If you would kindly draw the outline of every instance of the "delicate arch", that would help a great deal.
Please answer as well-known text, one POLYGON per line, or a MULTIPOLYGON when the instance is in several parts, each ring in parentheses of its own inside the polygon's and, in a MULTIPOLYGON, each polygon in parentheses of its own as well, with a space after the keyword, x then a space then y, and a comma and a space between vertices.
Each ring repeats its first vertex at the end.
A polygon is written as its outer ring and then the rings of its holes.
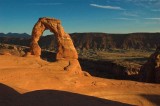
POLYGON ((37 22, 33 28, 32 33, 32 38, 30 47, 30 51, 32 55, 40 56, 41 54, 41 49, 38 44, 38 42, 40 38, 40 37, 43 33, 46 30, 50 30, 50 32, 54 33, 55 37, 56 35, 58 45, 58 49, 56 57, 57 60, 64 59, 62 58, 69 59, 78 59, 78 55, 76 50, 70 37, 69 34, 65 33, 65 32, 62 26, 61 27, 61 23, 60 20, 58 20, 53 18, 49 18, 43 17, 45 18, 39 18, 38 22, 37 22))

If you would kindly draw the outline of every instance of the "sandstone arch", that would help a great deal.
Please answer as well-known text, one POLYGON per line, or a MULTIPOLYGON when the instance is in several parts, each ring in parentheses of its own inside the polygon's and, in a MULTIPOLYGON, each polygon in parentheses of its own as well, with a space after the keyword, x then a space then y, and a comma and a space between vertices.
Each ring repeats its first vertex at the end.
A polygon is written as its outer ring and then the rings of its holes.
POLYGON ((52 18, 40 18, 33 28, 32 33, 31 50, 31 54, 33 55, 40 56, 41 54, 41 49, 38 44, 38 42, 40 38, 40 37, 43 33, 46 30, 50 30, 56 37, 58 44, 58 49, 56 58, 57 60, 65 58, 66 59, 78 59, 78 57, 77 52, 69 35, 70 34, 65 33, 63 27, 62 28, 61 24, 60 20, 59 20, 52 18))
POLYGON ((37 22, 33 28, 32 33, 32 37, 31 41, 30 48, 31 55, 40 56, 41 54, 41 49, 38 44, 40 37, 43 33, 46 30, 50 30, 50 32, 54 33, 54 34, 56 37, 58 45, 58 49, 57 53, 56 58, 57 61, 62 60, 67 60, 68 62, 68 66, 64 67, 64 69, 70 72, 78 73, 82 73, 82 71, 78 60, 78 56, 77 52, 69 35, 70 34, 65 33, 65 32, 61 24, 60 20, 52 18, 48 18, 44 17, 45 18, 39 18, 38 22, 37 22))

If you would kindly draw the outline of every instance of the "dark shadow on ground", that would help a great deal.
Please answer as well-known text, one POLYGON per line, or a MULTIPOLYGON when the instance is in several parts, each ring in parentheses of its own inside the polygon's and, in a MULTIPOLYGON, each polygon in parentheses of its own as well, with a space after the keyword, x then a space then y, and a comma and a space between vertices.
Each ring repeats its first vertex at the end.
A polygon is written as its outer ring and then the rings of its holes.
POLYGON ((119 102, 108 100, 103 99, 95 97, 78 94, 69 92, 53 90, 42 90, 34 91, 22 94, 19 93, 13 89, 3 84, 0 84, 0 106, 135 106, 133 105, 127 104, 119 102))
POLYGON ((142 98, 143 97, 152 103, 156 106, 160 106, 160 95, 151 95, 141 94, 142 98))
POLYGON ((56 60, 56 53, 55 52, 47 51, 42 51, 41 53, 41 57, 44 61, 45 60, 49 62, 55 62, 56 60))

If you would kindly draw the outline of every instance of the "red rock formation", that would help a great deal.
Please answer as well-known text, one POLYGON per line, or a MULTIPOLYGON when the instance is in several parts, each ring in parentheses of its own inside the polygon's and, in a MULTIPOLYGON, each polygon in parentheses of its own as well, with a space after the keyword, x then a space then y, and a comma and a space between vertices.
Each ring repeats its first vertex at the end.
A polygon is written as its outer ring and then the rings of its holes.
POLYGON ((40 37, 45 30, 49 30, 54 33, 58 42, 58 50, 56 59, 58 59, 56 60, 64 58, 73 59, 77 59, 78 57, 77 52, 70 37, 66 32, 65 34, 63 27, 62 28, 60 20, 55 19, 51 18, 40 18, 36 24, 35 25, 32 32, 32 36, 31 49, 31 54, 33 55, 40 56, 41 54, 41 49, 38 44, 38 40, 39 42, 40 37))
POLYGON ((65 33, 65 32, 61 24, 60 20, 59 20, 52 18, 40 18, 36 24, 35 25, 32 31, 32 39, 30 48, 31 50, 31 55, 40 56, 41 54, 41 49, 38 44, 40 37, 45 30, 50 30, 50 32, 54 33, 55 36, 57 40, 58 46, 58 50, 56 56, 56 60, 64 60, 62 59, 68 60, 68 66, 64 69, 67 70, 73 73, 73 72, 78 73, 82 73, 80 65, 77 59, 78 59, 78 55, 76 50, 70 37, 69 34, 65 33))
POLYGON ((155 53, 152 54, 147 62, 141 67, 140 72, 140 81, 147 82, 153 82, 160 83, 160 47, 158 47, 155 53))

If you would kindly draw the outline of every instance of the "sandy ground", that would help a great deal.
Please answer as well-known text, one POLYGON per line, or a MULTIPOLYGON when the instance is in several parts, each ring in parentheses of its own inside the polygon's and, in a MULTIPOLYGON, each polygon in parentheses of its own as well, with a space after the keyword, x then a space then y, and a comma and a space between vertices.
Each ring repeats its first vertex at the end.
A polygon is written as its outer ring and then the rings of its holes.
POLYGON ((19 57, 8 55, 0 55, 0 106, 160 106, 160 84, 150 84, 132 81, 122 80, 115 80, 83 76, 75 75, 71 75, 64 71, 63 67, 68 65, 66 61, 62 61, 51 63, 31 56, 29 57, 19 57))

